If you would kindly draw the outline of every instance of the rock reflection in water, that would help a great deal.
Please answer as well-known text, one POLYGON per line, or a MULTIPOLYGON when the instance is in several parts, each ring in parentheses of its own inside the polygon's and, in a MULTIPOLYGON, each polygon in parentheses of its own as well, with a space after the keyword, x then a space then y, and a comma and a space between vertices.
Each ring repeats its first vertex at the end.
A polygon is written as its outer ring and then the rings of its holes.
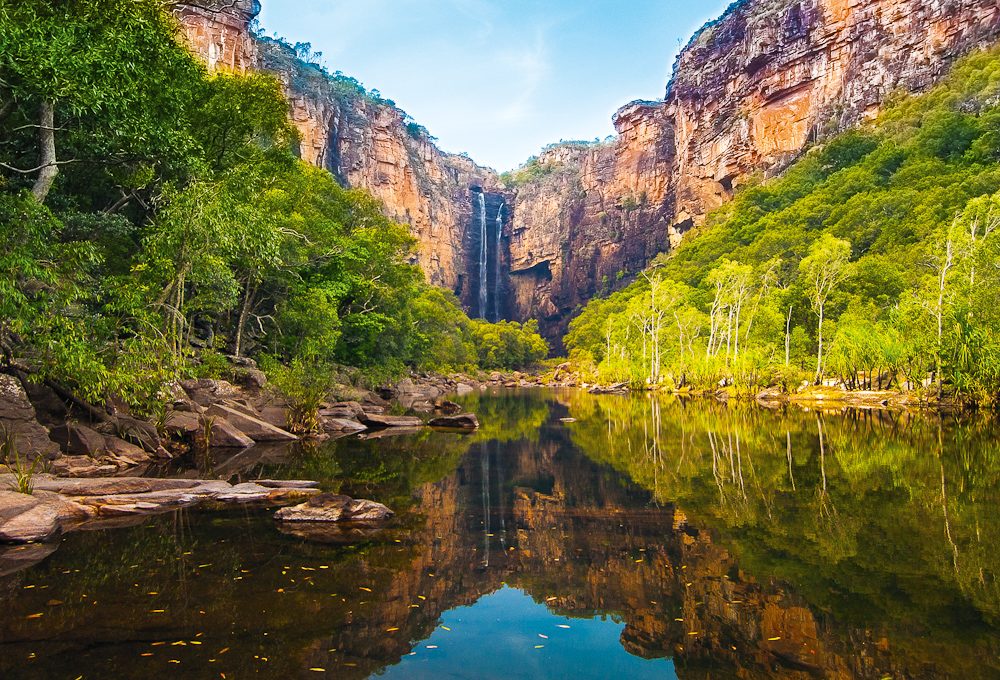
MULTIPOLYGON (((384 441, 343 440, 316 451, 227 464, 242 476, 328 476, 325 487, 386 502, 401 511, 396 523, 357 544, 339 545, 341 537, 282 535, 266 513, 182 513, 135 528, 73 536, 41 565, 3 578, 0 661, 2 677, 143 677, 166 671, 173 677, 314 677, 324 669, 331 677, 367 677, 423 651, 446 613, 494 593, 520 590, 554 615, 579 620, 605 616, 621 625, 601 629, 636 660, 669 658, 682 678, 751 677, 996 677, 997 669, 995 558, 997 457, 990 423, 943 423, 923 416, 882 418, 767 412, 735 406, 542 392, 472 398, 485 427, 473 436, 426 432, 384 441)), ((560 678, 575 658, 572 646, 542 645, 544 673, 560 678)), ((476 661, 452 651, 454 677, 477 677, 476 661)), ((613 676, 621 670, 610 653, 594 660, 595 672, 613 676)), ((492 648, 485 630, 480 649, 492 648)), ((540 631, 514 630, 530 639, 540 631)))

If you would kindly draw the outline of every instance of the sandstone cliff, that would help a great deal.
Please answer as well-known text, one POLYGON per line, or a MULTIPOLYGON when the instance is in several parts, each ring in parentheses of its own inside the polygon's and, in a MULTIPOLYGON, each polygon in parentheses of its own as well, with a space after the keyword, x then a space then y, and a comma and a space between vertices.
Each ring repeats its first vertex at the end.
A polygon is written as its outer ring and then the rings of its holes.
POLYGON ((686 230, 702 222, 707 212, 725 202, 750 175, 778 173, 810 143, 872 117, 895 90, 919 91, 933 84, 961 54, 995 41, 1000 34, 1000 5, 994 0, 742 0, 733 4, 719 20, 704 27, 680 54, 664 102, 634 102, 619 111, 614 121, 619 135, 612 143, 589 149, 556 149, 542 155, 541 161, 562 164, 563 172, 546 175, 519 188, 512 231, 512 313, 517 317, 543 316, 551 335, 557 335, 574 307, 613 283, 617 272, 635 273, 656 253, 676 244, 686 230))
POLYGON ((960 55, 1000 38, 1000 8, 996 0, 740 0, 696 34, 678 59, 664 101, 629 103, 614 116, 617 137, 603 144, 573 144, 552 146, 505 187, 493 171, 437 149, 430 136, 390 102, 365 92, 351 79, 329 74, 299 58, 292 46, 254 36, 248 28, 260 5, 254 0, 206 0, 198 7, 194 0, 176 10, 194 47, 213 69, 263 69, 275 73, 285 84, 302 141, 302 158, 332 171, 345 185, 366 189, 383 201, 390 216, 409 225, 419 242, 418 260, 430 282, 456 290, 469 313, 487 317, 540 318, 545 335, 557 340, 575 308, 593 296, 612 289, 669 248, 752 175, 778 173, 810 144, 874 116, 893 91, 921 91, 935 82, 960 55))
POLYGON ((304 160, 331 171, 346 186, 365 189, 384 202, 388 216, 410 226, 418 242, 418 261, 430 282, 457 291, 472 308, 474 295, 466 281, 467 272, 475 277, 478 268, 466 264, 465 251, 479 248, 479 240, 469 227, 474 221, 475 192, 498 185, 496 172, 479 166, 466 156, 447 154, 436 147, 428 133, 391 102, 367 92, 350 78, 330 73, 300 57, 293 46, 253 34, 251 23, 261 8, 257 0, 203 0, 180 4, 176 11, 192 48, 205 60, 211 70, 244 71, 255 69, 271 72, 282 81, 291 104, 291 118, 301 134, 300 154, 304 160))

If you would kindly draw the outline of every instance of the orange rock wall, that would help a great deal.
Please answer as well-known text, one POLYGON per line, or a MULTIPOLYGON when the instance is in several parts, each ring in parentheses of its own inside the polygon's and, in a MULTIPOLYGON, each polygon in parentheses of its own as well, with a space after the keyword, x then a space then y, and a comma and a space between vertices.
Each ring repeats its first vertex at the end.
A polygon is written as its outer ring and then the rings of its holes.
POLYGON ((365 189, 385 204, 387 216, 409 225, 418 242, 417 260, 431 283, 462 292, 467 227, 472 218, 471 187, 491 187, 497 184, 496 174, 465 157, 442 153, 424 133, 409 130, 403 112, 388 102, 379 101, 336 83, 316 66, 299 61, 291 49, 272 40, 256 38, 248 29, 260 7, 256 0, 238 0, 233 8, 221 0, 206 0, 220 7, 217 11, 192 4, 179 6, 176 12, 193 50, 214 70, 244 72, 255 68, 271 72, 282 81, 291 105, 290 117, 301 134, 300 153, 303 160, 331 170, 346 186, 365 189))
POLYGON ((550 335, 557 336, 574 307, 612 285, 619 270, 633 275, 657 253, 677 244, 685 231, 703 221, 707 213, 730 199, 737 187, 753 173, 775 174, 787 166, 810 142, 873 117, 894 90, 920 91, 935 83, 961 54, 996 41, 1000 33, 1000 5, 994 0, 744 0, 733 5, 723 17, 702 29, 679 56, 663 103, 632 102, 615 116, 617 140, 579 154, 569 175, 547 176, 519 189, 511 245, 514 316, 547 318, 550 335), (551 281, 535 275, 542 269, 552 272, 551 281))

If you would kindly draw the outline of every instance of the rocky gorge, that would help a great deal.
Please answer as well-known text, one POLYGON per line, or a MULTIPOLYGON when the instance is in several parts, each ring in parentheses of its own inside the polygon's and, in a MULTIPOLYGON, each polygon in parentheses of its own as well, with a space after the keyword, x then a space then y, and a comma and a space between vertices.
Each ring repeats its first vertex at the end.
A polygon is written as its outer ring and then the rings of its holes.
POLYGON ((430 282, 455 290, 468 312, 485 318, 538 319, 547 338, 558 341, 574 308, 630 279, 658 253, 665 252, 751 178, 777 174, 808 147, 828 136, 871 119, 895 92, 920 92, 936 82, 963 53, 993 44, 1000 35, 1000 8, 990 0, 740 0, 697 33, 679 55, 663 100, 627 103, 614 117, 617 136, 601 144, 554 144, 521 170, 502 177, 465 156, 441 152, 428 132, 391 102, 357 88, 357 82, 312 64, 289 45, 254 34, 250 26, 260 7, 256 1, 182 3, 176 8, 191 44, 212 69, 240 71, 259 69, 276 74, 291 100, 291 117, 301 134, 301 157, 334 173, 345 185, 365 189, 384 202, 388 215, 409 225, 419 243, 417 259, 430 282))

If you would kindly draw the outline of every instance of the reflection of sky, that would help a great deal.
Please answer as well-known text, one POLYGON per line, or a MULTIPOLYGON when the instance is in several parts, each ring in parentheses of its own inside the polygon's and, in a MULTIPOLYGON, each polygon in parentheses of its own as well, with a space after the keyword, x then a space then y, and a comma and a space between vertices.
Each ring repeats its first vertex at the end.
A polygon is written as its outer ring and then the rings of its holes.
POLYGON ((322 64, 355 77, 394 101, 439 138, 443 149, 470 153, 478 162, 504 170, 520 164, 544 145, 562 139, 592 139, 612 134, 611 116, 616 109, 634 99, 662 99, 675 54, 704 21, 717 17, 732 0, 586 0, 264 0, 261 21, 268 36, 276 32, 292 42, 308 42, 323 55, 322 64))
POLYGON ((576 619, 558 616, 519 590, 505 587, 497 592, 482 598, 470 606, 457 608, 444 614, 440 625, 429 638, 414 645, 413 653, 383 673, 390 678, 431 679, 468 678, 506 680, 522 678, 570 678, 577 680, 615 678, 677 678, 670 659, 645 660, 628 654, 619 642, 624 625, 608 618, 576 619))

